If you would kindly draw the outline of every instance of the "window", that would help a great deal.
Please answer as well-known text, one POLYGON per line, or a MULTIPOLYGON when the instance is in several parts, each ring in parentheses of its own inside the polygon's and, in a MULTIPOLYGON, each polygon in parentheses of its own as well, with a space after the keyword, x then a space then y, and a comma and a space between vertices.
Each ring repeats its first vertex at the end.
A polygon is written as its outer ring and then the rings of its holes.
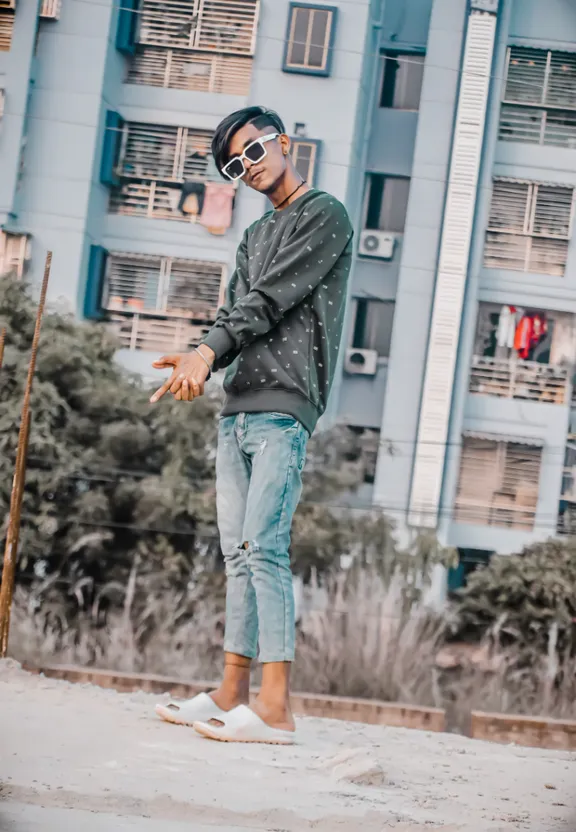
POLYGON ((0 276, 7 275, 12 275, 19 279, 23 277, 26 264, 30 257, 30 239, 28 235, 24 234, 17 234, 0 231, 0 276))
POLYGON ((357 299, 356 304, 356 309, 352 345, 356 349, 367 349, 376 350, 379 356, 388 358, 390 354, 390 349, 395 306, 394 301, 383 301, 368 299, 357 299))
POLYGON ((511 141, 576 148, 576 53, 558 52, 513 46, 508 51, 508 69, 500 122, 499 139, 506 141, 511 141))
POLYGON ((413 53, 386 53, 383 58, 382 79, 380 107, 417 111, 419 107, 423 77, 425 56, 413 53))
POLYGON ((9 2, 0 2, 0 51, 9 51, 11 47, 12 38, 14 23, 14 4, 9 2))
POLYGON ((188 349, 199 341, 215 319, 224 288, 225 268, 223 263, 159 256, 115 252, 107 253, 95 245, 91 254, 90 272, 86 294, 87 298, 97 298, 99 308, 90 310, 90 302, 84 307, 88 317, 107 317, 123 346, 132 349, 160 350, 175 349, 188 349))
POLYGON ((205 184, 210 179, 221 181, 210 154, 211 131, 165 125, 160 125, 131 122, 112 131, 112 137, 120 137, 120 145, 116 146, 117 160, 114 164, 112 176, 108 176, 108 169, 101 172, 101 181, 114 185, 110 201, 110 213, 190 222, 196 219, 196 214, 183 214, 180 207, 183 196, 182 184, 187 183, 205 184))
POLYGON ((143 0, 141 9, 134 8, 134 0, 127 0, 119 16, 116 43, 118 49, 132 56, 127 77, 128 83, 236 95, 248 95, 250 84, 259 8, 259 0, 154 0, 143 0))
POLYGON ((42 19, 53 20, 59 20, 61 9, 61 0, 42 0, 40 11, 40 16, 42 19))
POLYGON ((314 6, 306 4, 294 4, 290 7, 284 64, 284 71, 305 73, 326 76, 330 74, 337 9, 333 7, 323 6, 314 6))
POLYGON ((456 522, 531 530, 534 524, 537 504, 542 450, 541 445, 534 440, 526 444, 496 437, 471 435, 463 437, 459 481, 456 499, 456 522))
POLYGON ((496 179, 494 183, 484 256, 484 265, 488 268, 499 268, 559 276, 564 276, 572 222, 574 188, 502 179, 496 179))
POLYGON ((380 433, 379 429, 363 428, 350 425, 348 427, 350 439, 349 450, 346 455, 346 460, 358 467, 360 476, 363 482, 367 484, 373 484, 375 481, 378 453, 380 442, 380 433))
POLYGON ((319 141, 297 138, 292 139, 291 155, 298 172, 306 182, 312 186, 315 184, 317 177, 317 170, 320 145, 319 141))
POLYGON ((369 174, 366 208, 365 229, 380 230, 399 233, 403 233, 405 224, 410 186, 410 178, 390 177, 380 174, 369 174))

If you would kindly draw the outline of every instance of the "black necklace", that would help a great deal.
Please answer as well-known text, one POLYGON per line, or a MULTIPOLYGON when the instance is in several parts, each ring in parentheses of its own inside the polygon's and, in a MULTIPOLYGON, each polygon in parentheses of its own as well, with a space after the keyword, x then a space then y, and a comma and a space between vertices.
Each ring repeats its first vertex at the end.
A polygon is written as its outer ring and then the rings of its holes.
POLYGON ((301 182, 294 191, 285 198, 279 205, 275 206, 275 210, 279 210, 302 186, 306 184, 306 180, 302 180, 301 182))

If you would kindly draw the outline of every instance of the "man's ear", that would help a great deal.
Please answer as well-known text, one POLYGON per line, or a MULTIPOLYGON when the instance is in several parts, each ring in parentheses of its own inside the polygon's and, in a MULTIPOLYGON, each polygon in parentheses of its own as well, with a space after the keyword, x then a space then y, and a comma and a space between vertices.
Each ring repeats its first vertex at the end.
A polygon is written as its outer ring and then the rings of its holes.
POLYGON ((279 137, 279 141, 282 149, 283 155, 287 156, 290 152, 291 146, 291 140, 287 134, 281 134, 279 137))

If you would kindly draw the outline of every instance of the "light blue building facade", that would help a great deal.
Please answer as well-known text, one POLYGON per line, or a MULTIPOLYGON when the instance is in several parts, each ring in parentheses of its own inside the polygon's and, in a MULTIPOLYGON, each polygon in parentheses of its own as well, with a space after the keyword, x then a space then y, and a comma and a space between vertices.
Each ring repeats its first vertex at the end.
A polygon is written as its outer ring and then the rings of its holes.
POLYGON ((360 436, 366 476, 359 502, 384 507, 406 537, 421 528, 436 529, 441 541, 460 548, 462 572, 491 552, 512 552, 528 542, 573 529, 572 387, 576 349, 576 244, 573 239, 574 188, 576 184, 576 4, 571 0, 339 0, 308 2, 269 0, 0 0, 0 270, 40 281, 46 249, 54 252, 50 299, 114 329, 122 345, 118 358, 128 367, 145 373, 157 353, 189 348, 211 323, 244 229, 266 209, 266 199, 241 187, 234 192, 216 176, 207 153, 212 132, 223 115, 248 104, 261 103, 279 110, 294 141, 294 158, 305 178, 346 202, 356 228, 356 249, 342 362, 326 421, 343 421, 360 436))

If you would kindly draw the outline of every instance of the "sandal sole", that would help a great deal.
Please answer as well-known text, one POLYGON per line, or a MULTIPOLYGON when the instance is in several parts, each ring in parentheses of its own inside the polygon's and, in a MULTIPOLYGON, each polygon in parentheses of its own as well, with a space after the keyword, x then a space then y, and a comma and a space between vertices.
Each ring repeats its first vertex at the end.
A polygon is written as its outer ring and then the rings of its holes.
POLYGON ((291 746, 296 744, 295 740, 273 739, 264 740, 254 739, 234 739, 223 736, 202 727, 199 727, 196 722, 193 727, 196 732, 202 736, 219 742, 251 744, 264 744, 282 746, 291 746))

